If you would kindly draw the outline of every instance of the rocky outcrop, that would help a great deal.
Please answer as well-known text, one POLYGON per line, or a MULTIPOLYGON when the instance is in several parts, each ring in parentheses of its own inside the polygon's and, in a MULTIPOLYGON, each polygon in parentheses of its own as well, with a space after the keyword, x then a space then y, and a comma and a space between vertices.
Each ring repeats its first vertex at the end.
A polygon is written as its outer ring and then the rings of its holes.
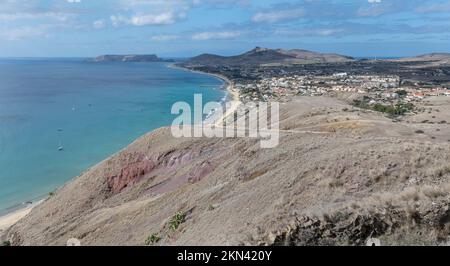
POLYGON ((107 177, 107 181, 108 185, 112 192, 117 193, 121 192, 125 188, 130 185, 132 185, 140 181, 145 175, 150 173, 158 164, 150 159, 145 157, 143 160, 135 163, 130 164, 123 168, 118 175, 111 176, 107 177))
POLYGON ((127 187, 143 181, 143 179, 149 179, 158 175, 168 175, 173 177, 168 179, 168 181, 158 185, 152 189, 153 194, 158 194, 173 190, 188 182, 195 183, 214 170, 214 168, 212 163, 208 161, 202 163, 193 169, 187 174, 180 177, 176 177, 176 171, 186 165, 190 163, 195 159, 202 155, 202 151, 194 149, 184 150, 171 150, 161 154, 154 155, 134 154, 130 154, 129 157, 134 159, 120 170, 118 174, 113 174, 106 177, 107 183, 110 190, 114 193, 118 193, 127 187))

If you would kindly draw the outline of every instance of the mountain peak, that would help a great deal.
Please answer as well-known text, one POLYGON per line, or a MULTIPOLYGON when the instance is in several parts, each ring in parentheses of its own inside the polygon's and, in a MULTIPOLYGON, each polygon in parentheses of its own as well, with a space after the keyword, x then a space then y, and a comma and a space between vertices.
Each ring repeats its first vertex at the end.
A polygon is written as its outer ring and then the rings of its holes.
POLYGON ((256 46, 253 50, 249 51, 249 53, 252 52, 256 53, 258 52, 262 52, 270 50, 271 49, 267 48, 257 46, 257 48, 256 46))

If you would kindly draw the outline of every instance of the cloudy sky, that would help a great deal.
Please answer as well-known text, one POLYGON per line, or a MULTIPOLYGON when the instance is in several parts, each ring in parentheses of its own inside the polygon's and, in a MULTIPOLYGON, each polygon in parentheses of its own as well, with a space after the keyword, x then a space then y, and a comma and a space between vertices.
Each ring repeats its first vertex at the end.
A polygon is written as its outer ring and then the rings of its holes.
POLYGON ((239 53, 257 46, 276 48, 301 48, 319 51, 337 52, 354 56, 403 56, 434 52, 450 52, 450 0, 287 0, 283 1, 265 0, 0 0, 0 57, 18 57, 91 56, 108 53, 155 53, 162 56, 190 56, 205 52, 229 55, 239 53))

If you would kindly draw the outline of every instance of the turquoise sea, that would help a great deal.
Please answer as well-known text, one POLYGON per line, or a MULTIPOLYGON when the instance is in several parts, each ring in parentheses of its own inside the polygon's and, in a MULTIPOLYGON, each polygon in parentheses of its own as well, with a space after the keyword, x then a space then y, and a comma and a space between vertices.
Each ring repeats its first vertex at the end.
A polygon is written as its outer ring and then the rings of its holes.
POLYGON ((171 105, 178 101, 193 102, 195 92, 203 94, 204 101, 219 101, 227 94, 222 88, 223 82, 215 77, 171 68, 165 63, 95 63, 82 59, 0 59, 0 214, 44 196, 85 170, 125 147, 138 137, 156 128, 171 124, 175 116, 171 114, 171 105), (62 152, 57 149, 63 147, 62 152))

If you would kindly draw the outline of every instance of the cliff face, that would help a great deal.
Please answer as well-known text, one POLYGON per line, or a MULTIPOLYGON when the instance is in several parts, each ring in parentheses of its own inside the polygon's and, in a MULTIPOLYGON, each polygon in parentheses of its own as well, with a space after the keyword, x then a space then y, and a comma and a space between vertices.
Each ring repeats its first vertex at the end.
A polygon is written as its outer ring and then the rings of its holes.
MULTIPOLYGON (((322 245, 361 245, 370 237, 377 237, 385 244, 434 244, 445 243, 449 232, 450 146, 447 140, 414 133, 417 128, 411 123, 396 123, 375 113, 356 111, 344 103, 334 99, 317 97, 296 99, 281 106, 281 137, 279 147, 271 149, 261 149, 258 139, 238 138, 173 138, 168 128, 159 129, 139 139, 122 151, 94 167, 64 186, 8 231, 3 238, 11 240, 14 245, 65 245, 69 238, 78 238, 83 245, 261 245, 322 245)), ((448 126, 439 125, 442 135, 449 134, 448 126)), ((440 115, 450 116, 450 112, 441 111, 440 115)))

